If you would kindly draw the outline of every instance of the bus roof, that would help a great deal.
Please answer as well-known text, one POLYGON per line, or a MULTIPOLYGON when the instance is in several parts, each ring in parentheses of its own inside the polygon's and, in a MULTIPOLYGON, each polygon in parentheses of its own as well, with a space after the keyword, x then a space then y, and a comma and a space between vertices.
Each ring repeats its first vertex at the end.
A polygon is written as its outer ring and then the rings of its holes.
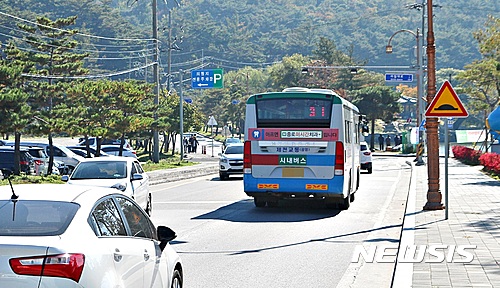
POLYGON ((268 99, 291 98, 302 98, 306 97, 310 99, 313 98, 330 100, 335 104, 345 104, 350 103, 341 97, 333 91, 328 89, 312 89, 300 87, 292 87, 290 88, 286 88, 282 91, 272 92, 268 92, 257 94, 251 95, 247 100, 247 104, 253 104, 260 99, 268 99))

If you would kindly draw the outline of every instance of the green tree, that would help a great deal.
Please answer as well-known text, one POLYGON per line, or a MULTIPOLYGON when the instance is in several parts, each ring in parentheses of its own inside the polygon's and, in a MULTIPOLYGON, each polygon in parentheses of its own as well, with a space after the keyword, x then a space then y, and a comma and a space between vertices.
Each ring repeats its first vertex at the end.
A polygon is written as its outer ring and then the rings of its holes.
POLYGON ((52 138, 52 132, 64 132, 57 129, 59 119, 54 117, 52 109, 56 105, 65 101, 63 91, 57 88, 62 87, 54 84, 54 79, 63 79, 69 76, 82 75, 88 71, 83 66, 83 61, 89 53, 75 53, 71 51, 79 44, 70 37, 77 33, 77 30, 66 30, 67 27, 75 24, 77 16, 72 17, 62 18, 53 21, 46 17, 37 17, 36 25, 18 24, 19 28, 28 34, 21 40, 16 43, 12 41, 8 46, 6 50, 7 57, 17 63, 23 63, 26 80, 31 79, 38 79, 38 82, 32 81, 28 87, 33 96, 30 100, 30 104, 35 112, 36 116, 43 120, 40 125, 44 134, 48 134, 50 160, 48 170, 51 174, 53 163, 52 138))
POLYGON ((457 75, 457 79, 462 81, 460 90, 469 94, 467 106, 468 112, 473 115, 475 114, 486 130, 486 118, 500 103, 500 18, 489 17, 488 21, 485 24, 485 28, 474 33, 474 38, 477 40, 482 58, 474 61, 470 64, 465 66, 465 70, 457 75))
POLYGON ((27 103, 29 96, 22 88, 23 81, 21 75, 23 67, 10 62, 10 63, 5 60, 0 60, 0 131, 3 133, 8 134, 13 133, 15 136, 15 152, 14 171, 11 171, 16 175, 20 175, 20 137, 22 132, 26 127, 32 118, 31 112, 31 108, 27 103))
POLYGON ((375 120, 380 119, 386 122, 389 122, 395 119, 395 115, 401 111, 401 106, 397 101, 401 95, 390 87, 384 86, 371 86, 373 87, 368 87, 355 91, 352 102, 358 107, 361 113, 367 115, 367 120, 371 122, 371 136, 370 147, 374 148, 374 140, 375 120))
POLYGON ((303 55, 297 54, 287 57, 283 57, 281 63, 274 64, 267 69, 270 79, 270 86, 277 90, 281 90, 288 87, 299 86, 303 78, 302 71, 302 67, 309 63, 309 59, 303 55))

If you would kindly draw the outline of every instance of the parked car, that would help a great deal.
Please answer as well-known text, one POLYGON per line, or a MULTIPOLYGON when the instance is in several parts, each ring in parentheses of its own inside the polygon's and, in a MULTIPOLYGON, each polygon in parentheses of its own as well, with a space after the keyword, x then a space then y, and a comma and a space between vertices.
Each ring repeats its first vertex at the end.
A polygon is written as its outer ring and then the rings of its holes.
MULTIPOLYGON (((102 145, 100 149, 109 155, 119 156, 120 146, 118 145, 102 145)), ((137 158, 136 151, 128 149, 124 147, 123 146, 122 154, 121 156, 137 158)))
MULTIPOLYGON (((121 143, 121 139, 102 139, 101 141, 101 145, 114 145, 119 146, 121 143)), ((90 147, 94 147, 95 148, 97 146, 96 137, 88 137, 87 141, 90 147)), ((123 147, 132 150, 134 150, 127 139, 126 138, 123 147)), ((78 145, 81 146, 86 146, 86 143, 85 138, 80 138, 79 141, 78 145)))
MULTIPOLYGON (((87 158, 87 147, 85 146, 65 146, 69 149, 75 153, 83 157, 87 158)), ((94 148, 96 147, 90 147, 89 145, 89 149, 91 157, 89 158, 95 157, 97 152, 98 151, 94 148)), ((101 149, 99 155, 103 157, 109 156, 111 155, 105 152, 101 149)))
POLYGON ((152 211, 152 197, 149 188, 149 177, 137 160, 129 157, 122 157, 111 156, 107 157, 103 157, 87 158, 79 163, 75 168, 71 175, 62 176, 62 180, 72 185, 82 185, 108 187, 116 188, 128 196, 132 198, 150 215, 152 211))
MULTIPOLYGON (((49 162, 49 157, 46 152, 44 148, 35 146, 27 147, 26 148, 35 161, 35 175, 46 175, 48 170, 49 162)), ((61 161, 54 160, 51 174, 56 175, 63 175, 67 174, 69 170, 67 166, 61 161)))
POLYGON ((229 178, 229 175, 243 174, 243 148, 244 144, 240 142, 241 143, 231 144, 227 146, 223 153, 219 153, 219 170, 220 180, 224 180, 229 178))
POLYGON ((235 138, 234 137, 230 138, 226 138, 223 143, 222 148, 223 152, 225 150, 227 146, 231 144, 242 143, 242 142, 239 138, 235 138))
MULTIPOLYGON (((53 152, 54 160, 61 161, 67 166, 70 173, 78 163, 84 159, 84 158, 76 154, 64 146, 56 144, 53 144, 53 152)), ((47 155, 50 155, 49 150, 49 144, 40 142, 27 142, 21 141, 21 146, 40 147, 44 148, 47 155)))
POLYGON ((75 186, 68 190, 66 185, 56 184, 24 184, 11 187, 7 186, 0 187, 0 264, 0 287, 183 287, 183 266, 179 256, 168 243, 177 237, 175 232, 164 226, 155 227, 146 213, 130 198, 110 188, 82 186, 75 186))
POLYGON ((370 175, 372 172, 372 153, 369 149, 368 144, 365 142, 361 142, 360 145, 360 165, 362 170, 367 170, 370 175))
MULTIPOLYGON (((0 146, 0 169, 4 169, 4 175, 7 176, 11 174, 14 170, 14 147, 8 146, 0 146)), ((32 156, 31 156, 26 148, 20 147, 20 171, 25 174, 30 175, 34 174, 35 170, 35 162, 32 156)))

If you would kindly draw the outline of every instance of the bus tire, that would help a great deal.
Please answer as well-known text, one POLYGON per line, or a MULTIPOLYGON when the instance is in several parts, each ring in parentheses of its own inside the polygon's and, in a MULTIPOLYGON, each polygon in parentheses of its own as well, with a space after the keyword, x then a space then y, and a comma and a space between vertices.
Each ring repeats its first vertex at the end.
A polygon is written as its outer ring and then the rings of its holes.
POLYGON ((266 201, 263 200, 259 198, 255 197, 254 198, 254 205, 257 207, 262 208, 260 207, 265 207, 266 205, 266 201))
POLYGON ((355 193, 351 193, 353 194, 350 194, 350 202, 354 202, 355 198, 355 193))

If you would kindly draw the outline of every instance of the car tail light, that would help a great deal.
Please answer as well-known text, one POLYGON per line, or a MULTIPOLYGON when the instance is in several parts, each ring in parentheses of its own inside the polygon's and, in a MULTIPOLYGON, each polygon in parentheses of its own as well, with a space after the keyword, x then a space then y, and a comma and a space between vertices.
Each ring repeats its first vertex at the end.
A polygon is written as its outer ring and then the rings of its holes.
POLYGON ((30 164, 29 161, 25 161, 21 160, 20 163, 20 165, 29 165, 30 164))
POLYGON ((35 160, 35 164, 37 165, 41 165, 44 163, 40 160, 35 160))
POLYGON ((244 144, 244 148, 243 167, 243 172, 247 174, 251 174, 252 163, 251 150, 251 142, 249 141, 245 141, 244 144))
POLYGON ((42 276, 59 277, 71 279, 77 282, 79 281, 83 270, 85 260, 83 254, 61 254, 57 255, 37 256, 18 258, 13 258, 9 260, 10 265, 14 273, 21 275, 42 276))
POLYGON ((367 151, 366 151, 362 153, 364 154, 363 155, 367 156, 371 155, 371 152, 367 151))
POLYGON ((335 147, 336 145, 335 156, 335 160, 334 175, 340 176, 344 174, 344 146, 342 142, 338 141, 337 141, 335 147))

